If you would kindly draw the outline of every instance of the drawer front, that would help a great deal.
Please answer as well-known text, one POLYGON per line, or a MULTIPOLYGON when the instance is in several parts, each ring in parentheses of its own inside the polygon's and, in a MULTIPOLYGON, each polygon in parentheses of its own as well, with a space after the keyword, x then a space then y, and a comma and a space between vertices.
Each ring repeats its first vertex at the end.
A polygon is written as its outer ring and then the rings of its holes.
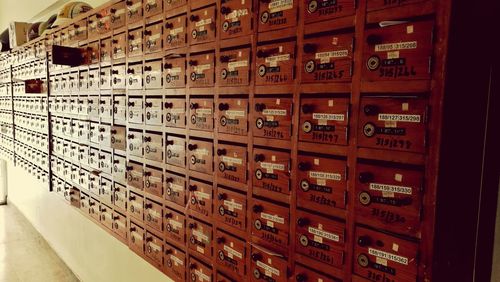
POLYGON ((129 239, 130 237, 129 243, 129 247, 135 252, 140 254, 144 254, 144 244, 145 232, 143 228, 131 222, 129 231, 129 239))
POLYGON ((298 169, 297 173, 299 182, 297 189, 297 206, 306 208, 315 205, 317 211, 326 213, 333 208, 345 209, 346 205, 347 191, 347 164, 345 160, 340 160, 318 157, 299 155, 298 160, 298 169))
POLYGON ((163 196, 163 177, 162 172, 161 170, 147 167, 144 170, 144 177, 145 175, 144 182, 145 192, 158 197, 162 198, 163 196))
POLYGON ((236 0, 228 0, 222 2, 220 10, 220 22, 221 38, 223 39, 242 36, 251 34, 252 28, 252 1, 236 0))
POLYGON ((145 63, 144 68, 145 82, 144 80, 145 85, 145 89, 158 89, 162 88, 162 62, 161 60, 159 61, 154 61, 146 63, 145 63))
POLYGON ((112 230, 113 226, 113 213, 112 209, 105 205, 101 204, 100 207, 100 223, 104 226, 110 230, 112 230))
POLYGON ((172 202, 177 204, 182 207, 184 207, 186 203, 186 182, 185 177, 170 172, 166 172, 165 177, 166 186, 165 193, 165 199, 172 202))
POLYGON ((247 208, 246 195, 237 193, 218 187, 215 206, 214 209, 217 209, 215 214, 215 218, 219 221, 223 223, 241 230, 246 230, 246 210, 247 208))
POLYGON ((106 119, 111 119, 112 117, 113 110, 112 103, 113 102, 111 97, 109 96, 101 96, 100 103, 99 101, 100 106, 99 108, 100 116, 101 118, 106 119))
POLYGON ((163 229, 163 212, 162 205, 151 200, 147 199, 145 201, 145 210, 144 208, 145 215, 145 219, 146 225, 155 229, 161 232, 163 229))
POLYGON ((291 27, 295 26, 297 23, 297 12, 298 0, 290 1, 270 0, 272 1, 259 2, 259 14, 258 31, 261 32, 291 27))
POLYGON ((410 98, 406 99, 390 98, 361 98, 359 125, 358 132, 358 146, 363 147, 420 153, 425 153, 427 101, 423 99, 418 99, 410 98))
POLYGON ((113 116, 115 121, 118 121, 125 122, 127 118, 127 100, 126 96, 114 96, 113 99, 114 99, 113 104, 113 116))
POLYGON ((127 240, 128 236, 127 218, 123 215, 116 212, 114 212, 113 215, 113 232, 115 233, 124 240, 127 240))
POLYGON ((357 167, 358 175, 356 179, 356 214, 358 221, 384 229, 395 232, 415 236, 420 232, 423 182, 424 176, 421 171, 364 164, 359 163, 357 167))
POLYGON ((96 196, 99 196, 100 194, 100 178, 92 173, 90 173, 89 176, 89 189, 92 194, 96 196))
POLYGON ((200 262, 192 257, 190 257, 188 275, 189 276, 191 281, 209 282, 212 281, 213 273, 211 268, 200 262))
POLYGON ((245 147, 228 145, 219 143, 218 145, 216 162, 218 165, 218 169, 217 173, 218 177, 232 181, 242 183, 247 183, 247 148, 245 147))
POLYGON ((125 58, 126 54, 127 42, 127 35, 124 33, 123 33, 113 36, 112 43, 112 56, 114 60, 125 58))
POLYGON ((132 0, 130 1, 126 1, 126 5, 127 13, 126 12, 127 23, 132 23, 137 21, 143 18, 143 13, 142 0, 132 0))
POLYGON ((286 98, 255 98, 254 114, 255 120, 254 119, 253 133, 255 137, 262 137, 274 139, 280 139, 289 140, 291 135, 292 117, 292 99, 286 98))
POLYGON ((255 171, 253 172, 254 186, 256 190, 262 194, 270 193, 280 195, 290 195, 290 154, 284 152, 264 150, 265 149, 254 149, 253 154, 254 165, 255 171))
POLYGON ((99 55, 100 61, 101 62, 107 62, 111 60, 112 56, 112 51, 113 51, 111 39, 109 38, 107 39, 101 40, 100 49, 99 47, 100 53, 100 57, 99 55))
MULTIPOLYGON (((99 63, 101 58, 100 57, 101 53, 100 50, 100 46, 99 42, 96 41, 88 44, 88 52, 91 65, 92 64, 94 64, 99 63)), ((93 34, 91 30, 92 25, 88 25, 89 37, 93 34)), ((89 80, 89 88, 93 87, 91 86, 89 80)))
POLYGON ((353 0, 340 0, 336 1, 326 0, 314 0, 306 2, 308 3, 303 6, 302 14, 304 18, 305 23, 309 23, 332 19, 342 17, 353 15, 355 14, 356 2, 353 0))
POLYGON ((126 127, 120 126, 112 126, 110 131, 111 135, 111 141, 110 139, 111 144, 111 148, 124 151, 126 150, 126 127))
POLYGON ((216 18, 214 5, 206 8, 198 10, 192 11, 189 19, 188 26, 189 30, 188 41, 191 45, 196 44, 214 41, 215 40, 216 18))
POLYGON ((144 202, 143 197, 139 195, 132 192, 130 192, 129 195, 128 211, 131 216, 141 221, 143 220, 144 216, 144 202))
POLYGON ((129 31, 128 36, 128 57, 131 57, 138 56, 142 55, 143 50, 143 38, 142 29, 137 29, 129 31))
POLYGON ((166 143, 167 145, 166 160, 167 164, 169 164, 181 167, 185 167, 186 161, 186 142, 184 137, 178 137, 167 135, 167 139, 166 143))
MULTIPOLYGON (((250 58, 250 49, 246 48, 244 49, 240 49, 221 52, 219 60, 220 63, 218 67, 219 69, 218 75, 219 79, 219 84, 222 86, 246 86, 249 84, 250 66, 251 59, 250 58)), ((238 1, 236 0, 230 0, 233 1, 238 1)))
MULTIPOLYGON (((162 25, 163 25, 160 21, 160 23, 145 27, 144 34, 144 45, 145 53, 153 53, 162 50, 162 25)), ((157 0, 160 1, 162 0, 157 0)))
POLYGON ((112 174, 115 181, 117 181, 121 183, 126 183, 127 176, 126 173, 126 158, 115 154, 114 156, 113 154, 113 169, 112 174))
POLYGON ((190 56, 188 63, 188 68, 187 72, 189 76, 188 81, 188 85, 191 87, 209 87, 214 85, 214 53, 208 53, 206 54, 194 55, 190 56))
POLYGON ((207 219, 212 216, 213 202, 213 189, 211 184, 209 184, 191 179, 190 178, 188 187, 189 193, 189 209, 199 214, 207 219))
POLYGON ((163 263, 163 252, 164 244, 161 238, 158 237, 149 232, 146 232, 145 241, 145 253, 146 257, 152 261, 156 267, 162 267, 163 263))
POLYGON ((121 2, 114 4, 110 9, 110 16, 111 28, 114 29, 119 28, 125 25, 126 15, 126 6, 125 2, 121 2))
POLYGON ((97 96, 89 96, 87 109, 88 111, 88 115, 92 117, 99 117, 99 97, 97 96))
POLYGON ((112 88, 115 89, 125 89, 126 87, 126 69, 124 65, 116 65, 118 66, 113 66, 112 73, 112 88))
POLYGON ((304 141, 327 144, 343 145, 347 145, 348 135, 349 102, 348 98, 327 98, 323 99, 317 98, 303 98, 301 102, 300 123, 301 127, 299 130, 299 140, 304 141))
POLYGON ((224 133, 238 135, 247 135, 248 131, 248 99, 218 99, 218 108, 219 112, 218 119, 218 133, 224 133))
POLYGON ((143 108, 144 104, 142 98, 129 98, 128 107, 128 121, 131 123, 137 123, 139 124, 143 122, 143 108))
POLYGON ((98 138, 99 140, 100 145, 104 147, 109 148, 111 147, 111 129, 110 125, 101 124, 98 128, 99 134, 98 138))
POLYGON ((142 66, 141 64, 137 64, 135 65, 129 65, 127 71, 127 88, 136 90, 137 89, 142 89, 143 83, 142 79, 143 75, 143 71, 142 66))
POLYGON ((163 1, 161 0, 144 0, 143 3, 143 12, 145 17, 148 17, 153 16, 162 12, 163 10, 163 1))
POLYGON ((417 279, 418 249, 419 244, 390 236, 386 234, 359 227, 357 227, 355 232, 354 263, 353 272, 356 274, 366 278, 381 277, 395 281, 414 281, 417 279))
POLYGON ((345 223, 336 221, 325 218, 301 211, 297 212, 296 234, 295 243, 296 251, 315 260, 338 268, 342 268, 344 264, 345 223))
MULTIPOLYGON (((187 16, 183 15, 176 17, 172 18, 165 21, 164 37, 165 37, 164 45, 166 49, 169 49, 183 47, 186 45, 186 37, 187 35, 186 30, 187 16)), ((187 1, 185 0, 176 0, 179 1, 187 1)))
POLYGON ((259 200, 254 200, 252 206, 252 235, 259 238, 264 241, 277 246, 282 247, 289 245, 289 212, 288 208, 272 204, 259 200))
POLYGON ((80 196, 80 207, 79 207, 81 211, 86 213, 89 214, 89 205, 88 207, 89 200, 89 196, 87 194, 83 193, 81 193, 80 196))
POLYGON ((143 169, 141 164, 132 163, 128 163, 127 168, 127 185, 131 186, 137 189, 143 190, 143 169))
POLYGON ((70 195, 70 201, 71 205, 77 208, 81 207, 80 206, 80 202, 81 198, 80 196, 80 192, 79 190, 75 188, 71 188, 69 193, 70 195))
POLYGON ((187 0, 166 0, 164 4, 165 10, 168 11, 172 10, 173 9, 187 4, 187 0))
POLYGON ((203 173, 212 174, 213 170, 213 144, 209 142, 191 139, 189 142, 188 147, 189 169, 203 173))
POLYGON ((165 62, 163 66, 165 79, 164 84, 166 88, 184 88, 186 84, 186 61, 185 57, 171 56, 165 58, 165 62))
POLYGON ((190 99, 190 128, 194 129, 211 131, 214 127, 213 99, 190 99))
POLYGON ((105 173, 111 175, 112 171, 112 154, 108 152, 100 152, 99 155, 99 169, 105 173))
POLYGON ((93 198, 89 198, 89 204, 88 202, 89 210, 89 214, 94 220, 99 221, 100 219, 100 213, 99 206, 99 202, 93 198))
POLYGON ((186 237, 186 219, 184 215, 168 208, 165 208, 165 237, 170 240, 172 240, 181 244, 184 244, 186 240, 185 235, 186 237))
POLYGON ((164 109, 165 125, 171 127, 176 127, 185 128, 186 124, 186 103, 185 99, 177 98, 167 98, 164 104, 164 109))
POLYGON ((225 233, 217 230, 215 237, 216 236, 215 252, 217 256, 217 264, 223 268, 233 273, 241 276, 245 276, 246 272, 246 261, 247 257, 246 248, 246 243, 243 241, 225 233))
POLYGON ((114 185, 114 198, 113 202, 115 206, 125 211, 127 210, 127 199, 128 199, 126 187, 115 182, 114 185))
POLYGON ((182 251, 181 251, 176 248, 166 244, 165 247, 164 266, 164 270, 167 276, 177 281, 186 281, 186 254, 182 251))
POLYGON ((106 203, 104 204, 112 205, 113 203, 113 189, 111 180, 105 178, 101 178, 101 182, 100 189, 101 189, 100 198, 101 202, 106 203))
POLYGON ((187 231, 187 235, 189 239, 188 244, 189 249, 208 258, 212 258, 212 246, 211 248, 212 240, 212 233, 213 235, 212 227, 196 220, 191 218, 187 219, 187 223, 188 227, 187 231))
POLYGON ((87 39, 87 22, 84 20, 82 20, 73 25, 73 35, 72 39, 75 41, 82 41, 87 39))
POLYGON ((163 161, 163 141, 162 136, 158 134, 146 133, 143 136, 144 150, 144 157, 147 159, 160 162, 163 161))
POLYGON ((350 81, 352 78, 353 54, 353 48, 354 36, 350 34, 343 35, 325 36, 317 38, 306 39, 302 47, 303 51, 302 66, 302 76, 301 80, 303 83, 312 82, 341 82, 350 81))
POLYGON ((295 55, 295 42, 286 42, 284 43, 266 45, 258 47, 256 53, 256 67, 255 84, 260 85, 293 84, 294 77, 295 55))
POLYGON ((160 98, 146 98, 145 101, 145 123, 148 125, 162 125, 162 99, 160 98))
POLYGON ((251 255, 250 266, 252 274, 251 281, 267 281, 284 282, 288 281, 288 270, 287 261, 283 258, 275 255, 271 255, 273 252, 261 251, 262 247, 252 247, 251 251, 251 255))
POLYGON ((102 9, 97 15, 98 24, 97 25, 97 31, 101 34, 108 33, 106 32, 110 31, 110 14, 108 9, 102 9))
POLYGON ((406 23, 367 30, 364 35, 365 39, 363 54, 364 68, 362 68, 362 74, 363 80, 370 81, 400 81, 424 79, 430 79, 431 59, 433 48, 432 42, 434 21, 424 21, 422 22, 406 23))

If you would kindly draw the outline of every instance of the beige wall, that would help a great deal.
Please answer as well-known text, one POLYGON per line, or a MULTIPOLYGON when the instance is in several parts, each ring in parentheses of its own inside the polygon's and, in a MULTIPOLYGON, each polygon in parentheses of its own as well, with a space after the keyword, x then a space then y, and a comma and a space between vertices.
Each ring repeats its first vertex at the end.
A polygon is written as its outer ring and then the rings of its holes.
POLYGON ((55 193, 51 193, 33 177, 20 169, 8 164, 8 203, 15 205, 27 218, 74 273, 84 282, 130 282, 145 281, 149 282, 164 281, 172 281, 159 271, 130 250, 123 244, 81 214, 78 210, 71 206, 55 193))

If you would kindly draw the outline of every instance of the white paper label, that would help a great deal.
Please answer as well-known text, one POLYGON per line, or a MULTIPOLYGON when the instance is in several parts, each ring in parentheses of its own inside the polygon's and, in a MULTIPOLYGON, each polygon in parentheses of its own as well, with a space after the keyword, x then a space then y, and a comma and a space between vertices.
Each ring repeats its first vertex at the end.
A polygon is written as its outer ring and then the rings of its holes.
POLYGON ((243 209, 243 206, 240 204, 233 201, 235 200, 227 201, 229 200, 224 200, 224 205, 227 206, 229 211, 234 211, 234 209, 241 210, 243 209))
POLYGON ((265 270, 267 276, 271 276, 273 275, 280 276, 280 272, 279 270, 264 263, 260 261, 257 261, 256 264, 259 267, 265 270), (272 275, 269 275, 270 273, 272 275), (267 274, 268 272, 269 274, 267 274))
POLYGON ((344 121, 345 119, 345 115, 343 114, 338 114, 320 113, 313 113, 312 117, 316 120, 321 120, 340 121, 344 121))
POLYGON ((225 156, 222 156, 222 161, 229 164, 229 165, 236 164, 241 165, 242 163, 242 159, 238 158, 229 157, 225 156))
POLYGON ((197 230, 193 230, 192 233, 199 241, 203 241, 208 242, 209 240, 208 236, 203 233, 202 232, 197 230))
POLYGON ((183 30, 183 27, 177 27, 179 28, 171 29, 169 33, 169 34, 173 36, 174 36, 182 32, 183 32, 184 28, 183 30))
POLYGON ((339 58, 346 57, 349 55, 349 51, 347 50, 339 50, 335 51, 332 51, 316 53, 315 55, 315 59, 319 60, 323 63, 328 62, 330 58, 339 58))
POLYGON ((173 261, 176 266, 180 265, 184 265, 184 262, 180 259, 177 257, 173 255, 170 255, 170 259, 173 261))
POLYGON ((235 68, 246 67, 248 66, 248 61, 246 60, 240 60, 242 61, 229 62, 227 66, 229 71, 233 71, 235 68))
POLYGON ((195 26, 198 27, 204 26, 212 23, 212 19, 210 18, 206 18, 208 19, 204 19, 199 21, 195 23, 195 26))
POLYGON ((287 114, 287 110, 281 109, 264 109, 262 112, 263 115, 268 116, 286 116, 287 114))
POLYGON ((329 180, 340 181, 342 180, 342 176, 340 174, 336 173, 332 173, 316 171, 310 171, 309 173, 309 177, 315 179, 324 179, 329 180))
POLYGON ((381 121, 399 122, 403 122, 420 123, 421 121, 421 116, 419 115, 398 114, 387 114, 383 113, 378 115, 378 120, 381 121))
POLYGON ((313 227, 309 227, 308 230, 308 232, 316 236, 317 236, 330 240, 337 242, 341 241, 340 240, 340 237, 336 234, 335 234, 322 230, 313 227))
POLYGON ((370 183, 369 187, 370 189, 371 190, 378 191, 401 194, 412 195, 412 189, 411 187, 407 187, 394 185, 383 184, 375 183, 370 183))
POLYGON ((241 253, 226 245, 224 245, 223 249, 231 256, 229 257, 233 256, 238 257, 236 258, 242 259, 242 253, 241 253))
POLYGON ((194 191, 194 194, 196 198, 201 200, 206 199, 210 199, 210 195, 207 193, 199 191, 194 191))
POLYGON ((223 17, 227 20, 239 19, 238 18, 243 16, 248 15, 248 10, 246 9, 237 9, 239 10, 235 10, 228 14, 223 17))
POLYGON ((274 67, 278 62, 282 61, 286 61, 290 60, 290 54, 284 54, 280 55, 272 56, 265 58, 265 62, 269 64, 271 64, 272 67, 274 63, 274 67))
POLYGON ((199 74, 203 73, 203 71, 211 69, 211 64, 203 64, 205 65, 194 66, 193 69, 195 72, 195 73, 199 74))
POLYGON ((260 216, 263 220, 264 219, 281 224, 284 224, 284 218, 281 217, 277 215, 273 215, 266 213, 262 212, 260 216))
POLYGON ((195 273, 198 277, 200 281, 210 281, 210 277, 199 270, 197 269, 194 271, 195 273))
POLYGON ((180 67, 177 67, 173 68, 167 69, 167 73, 170 74, 174 75, 177 74, 181 72, 181 68, 180 67))
POLYGON ((269 173, 273 173, 274 170, 278 170, 283 171, 285 170, 285 165, 281 164, 265 162, 261 162, 260 165, 261 168, 266 169, 266 172, 269 173))
POLYGON ((408 258, 400 256, 372 248, 368 248, 368 252, 369 254, 377 257, 395 262, 400 264, 407 265, 408 265, 408 258))
POLYGON ((272 13, 290 9, 294 8, 293 7, 293 0, 275 0, 270 2, 268 8, 269 8, 269 12, 272 13))
POLYGON ((174 220, 173 219, 169 219, 168 222, 173 228, 174 229, 178 229, 182 228, 182 223, 174 220))
POLYGON ((389 51, 391 52, 387 52, 387 59, 398 59, 400 57, 399 52, 400 51, 389 51))
POLYGON ((234 119, 236 117, 245 117, 246 112, 245 111, 233 110, 228 110, 224 113, 231 119, 234 119))
POLYGON ((384 52, 396 50, 401 50, 416 49, 417 47, 417 41, 412 41, 408 42, 399 42, 395 43, 379 44, 375 45, 375 52, 384 52))
POLYGON ((212 113, 212 109, 210 108, 201 108, 196 110, 196 114, 199 116, 211 115, 212 113))

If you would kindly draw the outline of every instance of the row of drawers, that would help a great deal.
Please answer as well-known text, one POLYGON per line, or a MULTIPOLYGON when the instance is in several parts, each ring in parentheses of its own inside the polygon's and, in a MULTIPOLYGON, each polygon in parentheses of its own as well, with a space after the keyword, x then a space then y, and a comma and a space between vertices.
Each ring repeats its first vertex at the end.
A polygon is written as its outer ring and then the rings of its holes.
POLYGON ((14 115, 14 123, 17 127, 21 127, 28 130, 33 131, 44 134, 48 134, 48 119, 46 116, 34 115, 26 113, 15 112, 14 115))
POLYGON ((43 76, 44 78, 47 74, 47 68, 46 61, 44 60, 37 60, 26 64, 17 66, 12 68, 12 75, 13 79, 26 80, 30 78, 43 76))
POLYGON ((48 171, 49 163, 49 156, 46 149, 44 151, 28 146, 21 142, 16 140, 14 143, 14 150, 16 157, 20 157, 26 160, 29 160, 29 162, 45 171, 48 171))

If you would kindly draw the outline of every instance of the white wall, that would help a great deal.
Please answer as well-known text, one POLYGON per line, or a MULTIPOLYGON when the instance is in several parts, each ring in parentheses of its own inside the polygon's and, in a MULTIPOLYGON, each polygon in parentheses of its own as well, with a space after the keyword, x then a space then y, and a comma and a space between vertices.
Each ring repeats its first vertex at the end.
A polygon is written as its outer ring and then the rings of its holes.
POLYGON ((120 242, 97 225, 89 220, 75 208, 71 206, 54 192, 50 192, 32 176, 8 163, 8 201, 20 210, 47 241, 59 256, 65 261, 68 266, 82 281, 97 282, 129 282, 145 281, 149 282, 162 281, 173 281, 130 250, 127 246, 120 242))

